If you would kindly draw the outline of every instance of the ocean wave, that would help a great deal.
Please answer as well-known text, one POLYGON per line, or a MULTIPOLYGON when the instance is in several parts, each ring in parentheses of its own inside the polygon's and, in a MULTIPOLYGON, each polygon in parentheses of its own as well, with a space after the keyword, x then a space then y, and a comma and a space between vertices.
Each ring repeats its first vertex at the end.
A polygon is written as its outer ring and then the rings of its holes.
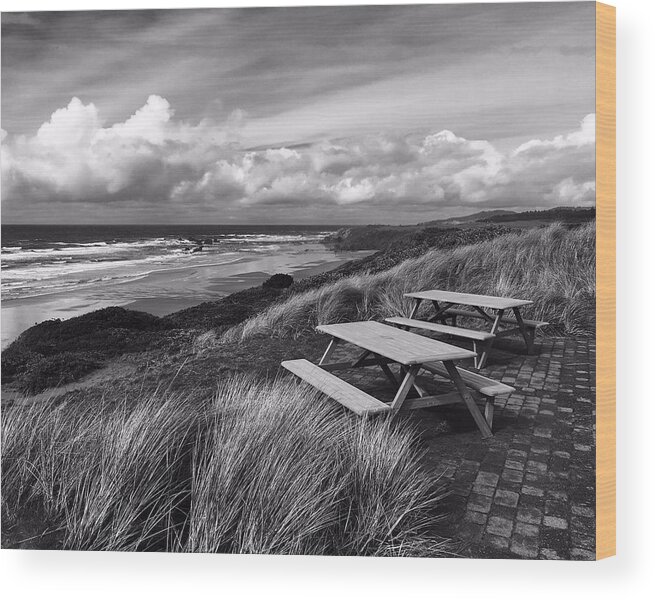
POLYGON ((40 248, 16 249, 11 252, 3 253, 2 262, 9 263, 31 262, 41 259, 61 260, 63 254, 71 260, 76 259, 88 259, 92 257, 104 257, 108 259, 113 256, 143 253, 149 249, 161 254, 162 248, 170 247, 172 251, 177 245, 168 240, 157 239, 132 242, 128 242, 81 244, 76 243, 63 245, 57 241, 56 247, 40 248))
POLYGON ((224 234, 204 237, 212 242, 203 244, 202 239, 192 240, 180 237, 174 238, 152 238, 127 242, 123 241, 113 242, 54 242, 50 247, 40 248, 26 248, 22 246, 8 246, 2 248, 2 262, 4 267, 39 262, 54 262, 63 260, 74 261, 102 261, 119 260, 151 254, 161 256, 186 252, 190 248, 202 245, 205 251, 224 251, 234 247, 241 249, 249 249, 263 246, 270 249, 273 245, 317 242, 324 237, 324 233, 320 232, 315 234, 224 234))
POLYGON ((69 242, 61 241, 49 242, 47 247, 34 247, 39 241, 35 239, 2 247, 2 298, 16 298, 50 294, 80 286, 101 285, 135 280, 159 272, 192 266, 207 267, 226 265, 241 260, 248 255, 279 251, 285 245, 316 242, 324 237, 324 232, 296 233, 232 233, 201 234, 192 240, 187 238, 188 234, 163 237, 144 238, 131 241, 118 241, 102 240, 87 242, 69 242), (202 252, 189 252, 200 245, 204 246, 202 252))
POLYGON ((218 239, 222 241, 237 243, 261 243, 272 244, 277 243, 312 242, 321 240, 329 232, 320 232, 309 234, 260 234, 256 233, 250 234, 226 234, 218 239))
POLYGON ((80 243, 75 243, 57 242, 56 245, 67 245, 81 247, 105 247, 110 244, 107 242, 102 241, 98 242, 80 243))
POLYGON ((112 283, 112 285, 119 285, 125 283, 137 281, 147 277, 154 271, 146 271, 137 273, 125 273, 113 276, 107 275, 100 277, 69 279, 53 281, 49 285, 44 286, 42 280, 30 282, 32 285, 26 285, 25 282, 2 282, 2 301, 6 300, 32 298, 70 291, 97 285, 101 283, 112 283))
POLYGON ((52 262, 24 265, 8 270, 3 270, 2 283, 2 299, 26 298, 61 292, 77 287, 95 285, 110 282, 114 285, 147 277, 151 275, 188 267, 217 267, 229 265, 242 259, 243 253, 230 251, 221 253, 191 254, 186 253, 166 256, 152 256, 131 260, 92 262, 52 262))

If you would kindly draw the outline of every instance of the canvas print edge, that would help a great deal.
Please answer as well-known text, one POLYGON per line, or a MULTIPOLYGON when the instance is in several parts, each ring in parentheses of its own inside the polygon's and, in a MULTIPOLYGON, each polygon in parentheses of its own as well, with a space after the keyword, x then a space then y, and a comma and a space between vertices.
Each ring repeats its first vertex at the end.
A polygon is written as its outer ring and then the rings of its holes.
POLYGON ((597 254, 597 389, 596 393, 597 411, 597 470, 596 493, 597 523, 596 560, 616 555, 616 275, 616 25, 616 8, 610 5, 597 3, 596 26, 596 116, 597 254))

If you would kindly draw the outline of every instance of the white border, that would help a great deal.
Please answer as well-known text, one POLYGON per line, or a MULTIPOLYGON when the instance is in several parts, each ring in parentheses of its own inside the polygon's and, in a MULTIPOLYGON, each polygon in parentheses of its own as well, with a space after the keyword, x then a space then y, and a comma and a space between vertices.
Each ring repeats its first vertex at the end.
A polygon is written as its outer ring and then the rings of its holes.
MULTIPOLYGON (((204 596, 226 598, 329 598, 333 600, 352 598, 432 598, 461 599, 526 598, 533 600, 560 598, 649 598, 654 589, 655 541, 653 502, 655 491, 653 481, 654 460, 652 427, 655 417, 651 372, 653 363, 653 326, 640 316, 652 311, 655 227, 653 178, 655 159, 653 148, 655 92, 655 38, 652 33, 655 11, 653 0, 613 0, 617 7, 618 75, 618 278, 617 285, 619 309, 618 330, 618 556, 596 564, 510 561, 333 558, 91 553, 15 551, 0 551, 0 591, 10 598, 188 598, 204 596)), ((351 1, 228 2, 197 0, 188 3, 159 0, 96 0, 92 8, 181 8, 221 6, 336 4, 358 4, 351 1)), ((90 8, 90 3, 66 0, 0 0, 0 10, 82 10, 90 8)), ((376 4, 403 3, 378 0, 376 4)))

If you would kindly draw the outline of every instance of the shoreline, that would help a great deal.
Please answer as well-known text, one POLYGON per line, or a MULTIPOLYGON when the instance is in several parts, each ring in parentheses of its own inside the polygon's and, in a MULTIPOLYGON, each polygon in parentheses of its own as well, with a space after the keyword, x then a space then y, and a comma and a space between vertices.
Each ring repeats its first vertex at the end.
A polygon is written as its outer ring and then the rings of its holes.
MULTIPOLYGON (((200 303, 193 299, 179 297, 159 298, 145 298, 137 298, 132 301, 122 305, 124 309, 146 312, 160 317, 169 315, 182 310, 196 306, 200 303)), ((219 294, 213 299, 217 300, 251 287, 259 286, 270 277, 271 273, 260 271, 241 273, 233 276, 216 278, 205 288, 219 294)), ((305 268, 298 269, 292 272, 295 281, 305 278, 330 271, 355 258, 322 261, 305 268)))
POLYGON ((220 264, 190 264, 154 271, 140 279, 121 282, 104 282, 74 290, 61 291, 34 296, 3 300, 1 310, 1 349, 5 349, 24 331, 45 320, 58 318, 63 320, 111 306, 146 312, 161 317, 208 301, 217 300, 236 292, 259 285, 276 272, 288 272, 296 280, 331 270, 349 261, 369 255, 372 251, 337 252, 321 244, 291 245, 268 254, 249 254, 231 262, 220 264))

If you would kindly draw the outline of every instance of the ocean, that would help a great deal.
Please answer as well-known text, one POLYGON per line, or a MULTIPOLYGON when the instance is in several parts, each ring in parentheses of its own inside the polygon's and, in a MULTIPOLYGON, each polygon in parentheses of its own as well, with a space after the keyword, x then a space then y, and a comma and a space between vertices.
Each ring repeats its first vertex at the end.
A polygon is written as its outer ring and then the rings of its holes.
POLYGON ((69 318, 104 306, 117 305, 162 315, 220 297, 237 290, 259 284, 277 271, 300 276, 329 269, 345 261, 368 253, 336 253, 320 241, 339 226, 312 226, 142 225, 3 225, 1 257, 2 343, 3 348, 22 331, 36 323, 49 318, 69 318))

